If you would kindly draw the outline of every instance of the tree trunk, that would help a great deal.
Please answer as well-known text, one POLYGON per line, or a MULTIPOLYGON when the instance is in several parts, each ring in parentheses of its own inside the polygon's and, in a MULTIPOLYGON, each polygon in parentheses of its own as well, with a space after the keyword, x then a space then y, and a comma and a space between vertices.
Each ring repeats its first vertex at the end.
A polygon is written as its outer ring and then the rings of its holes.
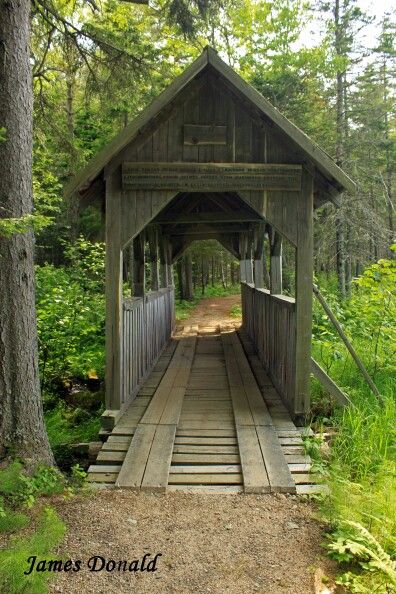
MULTIPOLYGON (((388 109, 388 86, 386 61, 384 57, 383 70, 383 99, 385 108, 384 119, 385 142, 386 150, 386 175, 385 184, 387 195, 387 210, 390 240, 392 245, 396 240, 394 220, 395 214, 395 208, 393 202, 393 180, 394 160, 392 148, 392 143, 390 139, 390 129, 388 109)), ((396 258, 395 252, 389 249, 388 245, 388 257, 392 259, 396 258)))
POLYGON ((192 277, 192 259, 191 255, 188 251, 183 257, 184 277, 184 299, 192 301, 194 298, 193 286, 192 277))
POLYGON ((230 264, 230 270, 231 284, 233 287, 236 283, 235 272, 235 265, 233 259, 230 264))
MULTIPOLYGON (((346 295, 345 278, 345 239, 343 201, 343 195, 339 195, 340 206, 336 215, 335 225, 336 231, 336 266, 337 270, 338 286, 341 298, 344 299, 346 295)), ((336 77, 336 164, 342 168, 344 159, 344 90, 345 72, 338 70, 336 77)), ((340 0, 335 0, 334 11, 334 20, 335 48, 337 56, 344 56, 342 43, 343 39, 343 30, 340 13, 340 0)))
POLYGON ((204 262, 204 258, 202 255, 201 260, 201 294, 204 295, 205 291, 205 277, 204 262))
MULTIPOLYGON (((38 348, 35 305, 34 250, 34 233, 30 231, 0 238, 1 283, 0 292, 0 456, 4 457, 7 453, 24 458, 32 463, 40 461, 50 464, 54 462, 44 424, 38 368, 38 348)), ((30 62, 30 0, 0 0, 0 125, 6 127, 6 142, 0 142, 0 218, 23 217, 33 212, 32 180, 32 78, 30 62)))
POLYGON ((176 269, 178 281, 179 299, 182 300, 184 299, 183 276, 183 271, 182 260, 180 257, 176 264, 176 269))
POLYGON ((227 281, 224 266, 223 255, 222 255, 220 263, 221 279, 222 285, 225 290, 227 287, 227 281))

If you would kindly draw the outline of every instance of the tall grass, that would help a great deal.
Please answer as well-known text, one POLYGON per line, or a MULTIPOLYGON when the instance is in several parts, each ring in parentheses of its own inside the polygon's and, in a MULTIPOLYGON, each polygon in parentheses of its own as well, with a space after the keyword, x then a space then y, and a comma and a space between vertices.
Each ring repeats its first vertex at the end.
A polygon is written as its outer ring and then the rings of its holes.
POLYGON ((329 282, 326 295, 382 395, 385 403, 382 407, 366 384, 355 364, 319 307, 315 303, 313 355, 328 373, 345 391, 354 405, 341 410, 316 381, 312 383, 312 392, 314 423, 324 426, 331 425, 335 430, 329 453, 322 461, 330 494, 323 500, 322 511, 329 524, 328 547, 331 555, 340 562, 344 573, 339 580, 349 592, 364 594, 388 594, 396 591, 396 363, 396 264, 392 261, 381 261, 368 268, 357 282, 350 300, 344 303, 339 300, 333 286, 329 282))

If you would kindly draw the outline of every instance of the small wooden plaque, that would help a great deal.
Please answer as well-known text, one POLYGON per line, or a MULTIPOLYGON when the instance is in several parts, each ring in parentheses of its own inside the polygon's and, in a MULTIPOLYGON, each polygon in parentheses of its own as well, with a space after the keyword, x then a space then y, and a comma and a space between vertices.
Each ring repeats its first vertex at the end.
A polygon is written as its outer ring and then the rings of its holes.
POLYGON ((223 125, 207 125, 185 124, 184 127, 184 144, 197 146, 204 145, 226 145, 227 139, 227 126, 223 125))

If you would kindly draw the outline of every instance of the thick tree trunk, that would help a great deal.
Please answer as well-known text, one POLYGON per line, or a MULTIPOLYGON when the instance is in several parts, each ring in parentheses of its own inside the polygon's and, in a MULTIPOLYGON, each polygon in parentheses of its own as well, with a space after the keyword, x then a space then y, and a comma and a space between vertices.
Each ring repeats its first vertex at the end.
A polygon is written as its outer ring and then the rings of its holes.
MULTIPOLYGON (((34 235, 32 231, 7 237, 0 237, 0 260, 1 264, 0 289, 0 457, 12 453, 32 462, 41 461, 52 464, 53 458, 45 429, 38 371, 38 349, 35 306, 34 249, 34 235)), ((33 211, 32 182, 32 81, 30 62, 30 0, 0 0, 0 127, 6 128, 6 142, 0 142, 0 218, 24 217, 33 211)))

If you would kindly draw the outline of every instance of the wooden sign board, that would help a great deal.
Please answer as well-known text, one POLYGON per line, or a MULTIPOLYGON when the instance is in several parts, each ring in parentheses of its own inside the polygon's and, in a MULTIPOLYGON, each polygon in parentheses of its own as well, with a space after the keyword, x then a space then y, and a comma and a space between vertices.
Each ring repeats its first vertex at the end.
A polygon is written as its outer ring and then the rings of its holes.
POLYGON ((301 191, 301 165, 256 164, 246 163, 196 163, 164 162, 160 163, 140 162, 122 163, 122 184, 124 189, 143 190, 207 191, 274 190, 301 191))
POLYGON ((227 126, 223 125, 205 125, 185 124, 183 129, 184 133, 184 145, 193 145, 197 146, 204 145, 226 145, 227 141, 227 126))

